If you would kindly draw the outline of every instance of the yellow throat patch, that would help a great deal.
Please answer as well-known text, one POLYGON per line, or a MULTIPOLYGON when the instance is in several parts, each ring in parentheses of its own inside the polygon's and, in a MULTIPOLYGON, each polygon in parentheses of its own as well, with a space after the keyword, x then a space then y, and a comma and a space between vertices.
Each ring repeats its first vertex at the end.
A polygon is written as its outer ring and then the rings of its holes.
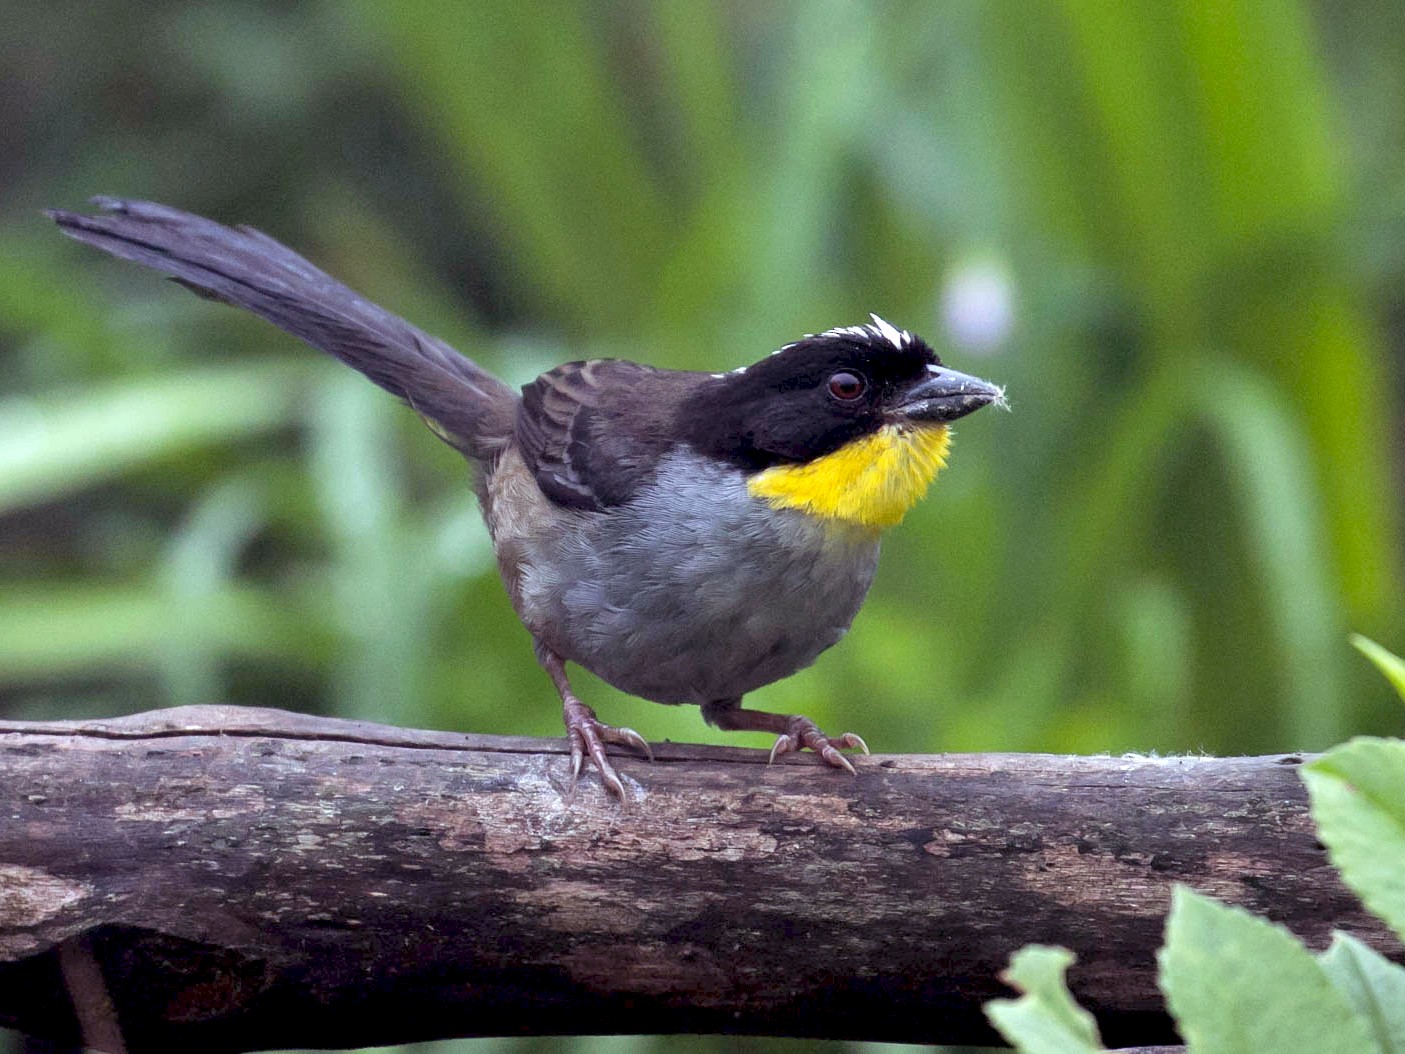
POLYGON ((773 466, 753 476, 748 483, 749 492, 778 508, 795 508, 821 519, 838 520, 877 531, 896 525, 925 492, 940 469, 945 465, 951 438, 946 426, 913 427, 888 425, 874 434, 851 441, 833 452, 806 463, 773 466))

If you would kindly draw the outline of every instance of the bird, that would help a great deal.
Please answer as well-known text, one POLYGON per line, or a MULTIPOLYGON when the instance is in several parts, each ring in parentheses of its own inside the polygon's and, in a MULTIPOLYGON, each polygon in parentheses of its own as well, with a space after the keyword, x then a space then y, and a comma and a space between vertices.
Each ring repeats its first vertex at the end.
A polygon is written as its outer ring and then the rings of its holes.
POLYGON ((610 357, 564 363, 515 390, 471 359, 355 292, 270 236, 151 202, 98 196, 97 213, 46 209, 65 235, 154 270, 204 297, 246 309, 350 366, 403 401, 468 462, 503 584, 561 701, 575 787, 587 756, 607 789, 623 802, 627 791, 605 748, 621 745, 653 758, 648 742, 632 729, 607 725, 572 689, 565 666, 572 662, 629 694, 666 704, 696 704, 706 722, 722 730, 774 733, 770 759, 807 748, 830 766, 856 773, 844 750, 869 750, 856 733, 827 736, 809 717, 742 708, 743 696, 808 666, 846 634, 874 580, 882 532, 898 524, 948 461, 952 422, 992 403, 1006 406, 1002 387, 947 367, 927 341, 882 319, 819 331, 727 372, 681 371, 610 357))

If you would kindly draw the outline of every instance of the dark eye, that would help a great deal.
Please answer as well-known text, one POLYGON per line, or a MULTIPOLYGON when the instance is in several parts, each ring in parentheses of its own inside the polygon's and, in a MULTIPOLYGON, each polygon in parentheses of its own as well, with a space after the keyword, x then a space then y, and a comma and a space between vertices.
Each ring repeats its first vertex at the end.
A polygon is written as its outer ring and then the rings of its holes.
POLYGON ((840 371, 830 377, 828 383, 828 389, 831 395, 838 400, 848 402, 858 399, 864 392, 867 386, 864 378, 854 373, 846 371, 840 371))

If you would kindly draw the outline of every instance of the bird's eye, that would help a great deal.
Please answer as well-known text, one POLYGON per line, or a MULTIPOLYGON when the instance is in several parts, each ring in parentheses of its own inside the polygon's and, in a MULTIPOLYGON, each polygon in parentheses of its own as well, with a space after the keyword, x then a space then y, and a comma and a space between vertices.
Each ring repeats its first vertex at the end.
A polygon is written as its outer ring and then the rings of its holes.
POLYGON ((859 398, 864 392, 867 386, 864 378, 854 373, 846 371, 841 371, 834 374, 829 378, 828 385, 829 393, 836 399, 846 402, 851 402, 859 398))

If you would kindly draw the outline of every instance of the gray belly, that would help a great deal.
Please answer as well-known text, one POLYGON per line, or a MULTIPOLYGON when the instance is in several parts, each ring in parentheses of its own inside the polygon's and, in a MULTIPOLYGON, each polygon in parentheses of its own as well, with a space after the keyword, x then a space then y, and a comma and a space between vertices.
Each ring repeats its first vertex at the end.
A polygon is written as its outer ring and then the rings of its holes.
POLYGON ((522 620, 554 650, 628 693, 664 703, 699 703, 736 697, 799 670, 843 637, 864 599, 877 567, 877 536, 787 510, 775 510, 747 494, 742 473, 673 456, 661 465, 655 483, 629 503, 602 515, 553 512, 554 530, 524 530, 512 588, 522 620))

